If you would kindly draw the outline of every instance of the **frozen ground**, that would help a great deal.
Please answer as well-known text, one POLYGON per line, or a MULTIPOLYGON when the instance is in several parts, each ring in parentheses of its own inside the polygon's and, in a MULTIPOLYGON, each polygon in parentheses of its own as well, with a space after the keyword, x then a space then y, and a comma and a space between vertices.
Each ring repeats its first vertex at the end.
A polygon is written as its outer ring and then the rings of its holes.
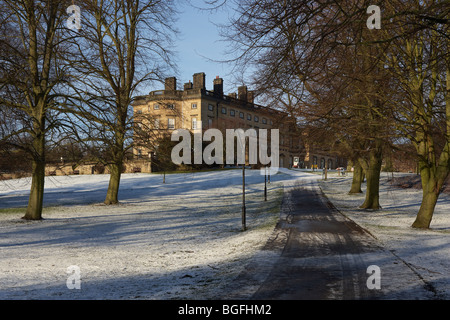
MULTIPOLYGON (((384 244, 385 248, 401 259, 421 278, 431 291, 435 292, 435 298, 450 300, 450 194, 441 194, 436 207, 430 230, 418 230, 411 227, 420 206, 422 191, 413 188, 405 189, 393 186, 389 178, 390 174, 383 173, 380 185, 380 199, 382 210, 376 212, 372 211, 359 210, 358 206, 364 202, 365 194, 355 195, 347 195, 351 185, 351 177, 344 178, 335 176, 326 181, 320 181, 319 184, 326 195, 342 213, 362 226, 384 244)), ((395 177, 407 175, 396 173, 395 177)))
POLYGON ((120 196, 121 204, 116 206, 102 206, 108 182, 109 175, 48 177, 46 182, 44 220, 32 222, 21 220, 29 191, 29 179, 0 181, 0 299, 208 299, 220 297, 225 286, 236 277, 255 254, 261 255, 260 249, 265 243, 272 232, 278 217, 283 191, 283 183, 302 176, 312 180, 318 177, 301 173, 279 173, 271 178, 271 182, 268 186, 268 202, 263 201, 264 178, 258 171, 246 170, 246 182, 247 232, 241 232, 242 180, 242 170, 167 175, 165 185, 160 175, 136 174, 124 174, 121 181, 120 196), (69 266, 77 266, 80 271, 81 289, 68 289, 67 284, 75 284, 75 274, 67 272, 69 266))
MULTIPOLYGON (((274 260, 273 253, 259 250, 271 235, 279 214, 284 184, 295 179, 320 180, 320 175, 285 169, 270 179, 267 202, 263 201, 264 177, 257 171, 247 170, 247 232, 241 232, 241 170, 230 170, 203 173, 167 175, 165 185, 159 175, 137 174, 123 174, 120 193, 121 204, 116 206, 102 206, 108 182, 108 175, 48 177, 46 183, 44 221, 30 222, 21 220, 29 191, 29 179, 0 181, 0 299, 209 299, 220 298, 231 281, 256 257, 261 261, 274 260), (74 275, 67 272, 67 268, 76 265, 80 269, 81 289, 68 289, 66 281, 74 275)), ((420 203, 421 190, 394 188, 384 175, 381 184, 381 202, 383 210, 375 212, 357 210, 365 195, 349 196, 350 179, 331 175, 327 182, 318 182, 325 193, 341 212, 367 229, 385 245, 387 249, 404 261, 435 293, 435 298, 450 299, 450 195, 442 195, 437 206, 431 230, 424 231, 410 228, 420 203)))

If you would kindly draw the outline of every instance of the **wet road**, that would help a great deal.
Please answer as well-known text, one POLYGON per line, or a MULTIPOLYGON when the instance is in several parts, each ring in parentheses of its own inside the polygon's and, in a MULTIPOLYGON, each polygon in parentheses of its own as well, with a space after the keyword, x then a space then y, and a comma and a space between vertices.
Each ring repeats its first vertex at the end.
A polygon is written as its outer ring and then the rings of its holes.
POLYGON ((365 230, 336 210, 322 193, 316 182, 298 180, 292 185, 285 188, 285 194, 280 222, 262 252, 272 252, 272 258, 268 258, 263 255, 252 262, 236 281, 237 290, 227 297, 238 299, 277 300, 372 299, 434 299, 433 294, 411 269, 401 260, 390 252, 382 248, 381 244, 365 230), (367 268, 374 265, 380 269, 379 277, 375 280, 375 274, 367 268))
POLYGON ((253 299, 327 299, 331 298, 352 299, 377 298, 377 292, 367 289, 367 280, 369 275, 367 271, 368 265, 363 259, 363 255, 380 249, 367 233, 352 221, 347 219, 333 209, 322 196, 319 188, 315 188, 311 184, 308 189, 299 185, 291 190, 290 211, 278 227, 288 231, 287 241, 274 270, 254 295, 253 299))

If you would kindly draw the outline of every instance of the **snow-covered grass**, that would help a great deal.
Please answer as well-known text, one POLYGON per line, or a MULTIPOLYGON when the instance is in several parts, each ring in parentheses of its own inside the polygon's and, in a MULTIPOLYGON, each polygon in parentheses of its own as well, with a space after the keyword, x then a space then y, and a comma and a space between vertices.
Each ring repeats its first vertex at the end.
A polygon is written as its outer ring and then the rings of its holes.
POLYGON ((220 297, 225 286, 236 277, 255 254, 260 254, 260 248, 266 243, 278 219, 283 192, 283 183, 305 174, 280 172, 271 178, 271 182, 268 186, 268 202, 263 201, 264 179, 257 170, 246 170, 246 193, 247 231, 241 232, 242 184, 242 170, 228 170, 198 173, 166 175, 166 184, 162 184, 162 176, 153 174, 123 174, 119 196, 121 203, 115 206, 102 205, 109 179, 108 175, 46 177, 44 221, 21 221, 27 201, 30 183, 29 179, 12 180, 0 182, 0 299, 207 299, 220 297), (66 272, 68 267, 74 265, 80 268, 81 289, 68 289, 66 281, 75 275, 66 272))
MULTIPOLYGON (((384 244, 385 248, 397 256, 410 266, 436 293, 436 298, 450 299, 450 194, 441 194, 436 207, 430 230, 418 230, 411 227, 420 206, 423 191, 415 189, 404 189, 393 186, 390 180, 391 174, 383 173, 380 183, 380 203, 383 210, 376 211, 362 210, 357 207, 364 202, 365 194, 352 195, 348 194, 351 184, 351 177, 342 177, 332 176, 326 181, 320 181, 319 184, 325 194, 334 205, 345 215, 365 228, 384 244)), ((365 185, 363 185, 363 192, 365 192, 365 185)), ((401 175, 397 173, 393 176, 401 175)))
MULTIPOLYGON (((255 170, 246 170, 247 231, 241 232, 242 170, 228 170, 166 175, 166 184, 162 184, 162 176, 153 174, 125 174, 122 179, 120 193, 121 204, 114 206, 102 205, 108 183, 109 175, 46 177, 44 220, 32 222, 21 220, 28 198, 30 179, 0 181, 0 299, 208 299, 221 298, 230 284, 256 256, 259 261, 275 261, 274 253, 260 250, 271 235, 279 216, 284 184, 288 185, 296 179, 318 180, 322 175, 293 170, 281 170, 268 185, 268 202, 263 201, 264 177, 255 170), (66 269, 73 265, 80 267, 81 289, 68 289, 66 283, 71 275, 66 269)), ((338 177, 336 173, 329 173, 327 181, 319 181, 320 186, 326 195, 341 212, 365 228, 396 256, 401 259, 434 290, 437 298, 450 299, 450 195, 444 194, 440 197, 430 230, 418 230, 410 227, 420 206, 421 190, 393 187, 386 174, 382 176, 380 193, 382 210, 374 212, 357 209, 364 199, 364 194, 348 196, 352 176, 338 177)), ((241 289, 251 294, 251 287, 241 289)))

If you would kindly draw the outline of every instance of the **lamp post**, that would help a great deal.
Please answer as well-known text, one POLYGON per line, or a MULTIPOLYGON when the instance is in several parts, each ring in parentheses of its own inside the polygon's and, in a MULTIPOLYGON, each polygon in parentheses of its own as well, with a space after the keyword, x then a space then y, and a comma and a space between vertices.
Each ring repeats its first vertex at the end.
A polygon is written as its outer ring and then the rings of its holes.
POLYGON ((264 201, 267 201, 267 167, 265 167, 265 178, 264 193, 264 201))
POLYGON ((237 139, 238 143, 240 144, 241 150, 244 150, 244 154, 242 168, 242 213, 241 217, 242 221, 242 231, 246 231, 246 215, 245 194, 245 147, 246 143, 245 136, 240 136, 241 133, 240 130, 237 139))
POLYGON ((242 231, 246 231, 246 215, 245 196, 245 157, 244 160, 242 174, 242 231))

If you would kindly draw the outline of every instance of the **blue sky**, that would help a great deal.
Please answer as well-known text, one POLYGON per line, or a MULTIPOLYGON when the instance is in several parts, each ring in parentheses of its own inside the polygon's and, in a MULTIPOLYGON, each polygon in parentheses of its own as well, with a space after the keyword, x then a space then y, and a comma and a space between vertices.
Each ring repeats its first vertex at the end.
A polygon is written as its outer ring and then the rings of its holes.
MULTIPOLYGON (((184 4, 179 10, 181 11, 177 26, 180 32, 179 40, 176 41, 177 47, 177 58, 178 70, 177 83, 179 87, 190 80, 192 81, 193 74, 199 72, 205 72, 206 76, 206 88, 212 90, 213 86, 213 80, 217 75, 224 79, 224 89, 225 93, 238 91, 232 83, 232 76, 229 74, 231 67, 211 60, 226 60, 225 52, 227 45, 219 35, 219 31, 217 27, 214 23, 223 23, 227 21, 228 17, 228 13, 225 9, 220 9, 213 11, 202 11, 193 7, 188 4, 184 4)), ((202 3, 201 0, 196 2, 202 3)))

